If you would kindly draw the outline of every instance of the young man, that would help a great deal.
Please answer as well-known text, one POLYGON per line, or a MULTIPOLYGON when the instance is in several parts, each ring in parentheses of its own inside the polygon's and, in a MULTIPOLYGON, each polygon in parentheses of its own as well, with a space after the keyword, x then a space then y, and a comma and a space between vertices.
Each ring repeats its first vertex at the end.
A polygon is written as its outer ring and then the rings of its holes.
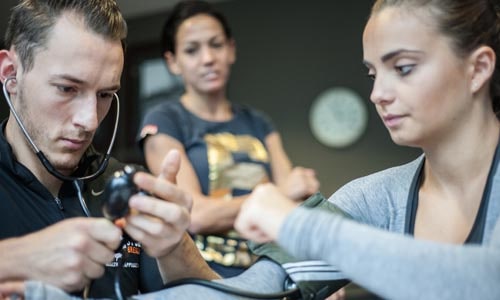
POLYGON ((145 252, 156 259, 163 281, 184 277, 214 278, 218 276, 206 266, 186 232, 191 204, 191 199, 174 185, 179 163, 178 153, 172 153, 165 159, 161 175, 157 178, 144 173, 137 173, 134 179, 135 185, 155 196, 133 196, 128 203, 134 212, 125 218, 123 230, 131 239, 121 242, 122 230, 110 221, 103 218, 101 213, 102 195, 105 179, 125 166, 112 159, 102 175, 90 176, 100 168, 102 157, 91 146, 93 137, 99 125, 116 99, 115 92, 119 89, 124 60, 123 46, 127 27, 114 0, 75 0, 69 1, 23 0, 13 10, 6 36, 6 49, 0 51, 0 78, 12 106, 9 118, 1 123, 0 142, 0 251, 0 282, 35 280, 53 285, 69 293, 97 297, 113 297, 113 275, 123 263, 121 283, 124 296, 148 291, 148 286, 141 282, 141 272, 150 271, 140 267, 145 252), (35 152, 38 148, 48 160, 48 167, 43 164, 35 152), (124 262, 117 263, 122 253, 124 262), (87 180, 79 180, 85 176, 93 177, 87 180))

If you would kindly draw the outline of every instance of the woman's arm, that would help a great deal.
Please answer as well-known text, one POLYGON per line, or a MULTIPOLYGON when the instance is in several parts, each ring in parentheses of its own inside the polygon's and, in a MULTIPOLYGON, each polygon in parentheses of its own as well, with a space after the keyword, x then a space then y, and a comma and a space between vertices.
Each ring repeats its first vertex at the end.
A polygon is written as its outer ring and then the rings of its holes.
POLYGON ((190 232, 203 234, 223 232, 233 228, 234 221, 246 196, 235 197, 228 201, 223 197, 210 197, 202 194, 201 187, 194 169, 188 157, 182 144, 175 139, 165 134, 159 134, 148 137, 144 142, 144 150, 147 165, 151 172, 156 175, 160 172, 161 163, 167 152, 171 149, 177 149, 181 157, 181 163, 180 170, 177 176, 177 183, 179 187, 189 193, 193 199, 193 205, 191 213, 191 224, 189 228, 190 232))
POLYGON ((500 226, 500 221, 496 226, 492 242, 488 245, 454 245, 414 239, 410 237, 380 230, 350 221, 332 214, 300 208, 295 210, 287 217, 279 234, 278 242, 294 255, 308 259, 322 259, 339 268, 348 278, 384 298, 397 299, 500 299, 500 226))
POLYGON ((308 168, 298 167, 292 168, 292 164, 283 147, 280 135, 275 131, 267 136, 265 140, 266 146, 269 152, 273 181, 285 195, 294 200, 303 200, 319 190, 319 182, 316 178, 314 170, 308 168))
MULTIPOLYGON (((258 292, 263 294, 276 293, 282 292, 286 274, 279 265, 267 260, 260 260, 239 276, 220 280, 221 283, 241 290, 245 290, 253 293, 258 292)), ((134 299, 141 300, 161 299, 192 300, 204 300, 208 299, 227 300, 231 300, 242 299, 240 297, 200 285, 186 284, 157 291, 157 292, 138 295, 133 296, 134 299)), ((0 284, 0 300, 3 294, 8 295, 15 293, 20 296, 24 295, 26 300, 50 299, 53 300, 74 300, 75 298, 57 288, 38 281, 30 281, 26 282, 12 282, 0 284)))
POLYGON ((395 299, 500 299, 500 224, 498 220, 491 242, 486 245, 457 245, 418 240, 396 233, 386 231, 351 221, 334 213, 300 207, 296 203, 285 197, 273 185, 264 185, 255 189, 243 206, 235 224, 236 228, 244 237, 260 242, 276 240, 289 253, 297 258, 311 260, 322 260, 336 267, 348 278, 384 298, 395 299))

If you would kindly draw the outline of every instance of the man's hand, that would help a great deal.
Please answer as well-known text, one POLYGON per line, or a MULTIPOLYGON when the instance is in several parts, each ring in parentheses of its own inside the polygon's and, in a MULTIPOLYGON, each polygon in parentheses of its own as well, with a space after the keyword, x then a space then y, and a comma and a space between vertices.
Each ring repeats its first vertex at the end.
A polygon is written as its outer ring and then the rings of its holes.
POLYGON ((157 177, 143 172, 138 172, 134 177, 135 184, 141 189, 147 191, 150 195, 134 195, 129 202, 132 212, 126 219, 126 223, 124 229, 133 239, 141 243, 147 253, 153 257, 160 258, 167 255, 179 244, 189 225, 190 221, 190 212, 192 205, 192 198, 176 186, 176 176, 180 166, 180 156, 177 150, 173 150, 168 153, 163 161, 161 174, 157 177))
POLYGON ((340 289, 331 295, 327 298, 324 300, 345 300, 346 298, 346 289, 344 288, 342 288, 340 289))
POLYGON ((23 281, 10 281, 8 282, 4 282, 0 283, 0 300, 8 300, 13 299, 20 300, 24 299, 24 296, 25 286, 23 281))
POLYGON ((28 235, 3 241, 1 249, 2 255, 2 269, 1 280, 20 279, 28 279, 42 281, 70 292, 83 289, 92 279, 99 278, 104 272, 104 265, 114 259, 114 249, 119 245, 122 231, 106 219, 86 218, 72 218, 57 223, 44 229, 28 235))
POLYGON ((272 184, 263 184, 256 187, 243 204, 237 217, 235 223, 235 228, 243 237, 260 243, 269 242, 277 238, 280 229, 286 217, 298 204, 292 200, 283 195, 277 187, 272 184))

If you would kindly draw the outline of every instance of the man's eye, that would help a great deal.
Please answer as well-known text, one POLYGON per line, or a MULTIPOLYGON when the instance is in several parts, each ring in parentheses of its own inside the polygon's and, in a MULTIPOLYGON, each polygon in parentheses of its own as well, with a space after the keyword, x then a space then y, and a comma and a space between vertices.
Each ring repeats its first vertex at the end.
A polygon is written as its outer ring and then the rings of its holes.
POLYGON ((395 66, 396 71, 400 74, 398 75, 404 76, 409 75, 413 70, 415 66, 416 65, 413 64, 409 65, 395 66))
POLYGON ((372 80, 375 81, 376 77, 377 76, 373 73, 368 73, 366 76, 372 80))
POLYGON ((114 93, 104 92, 103 93, 99 93, 98 96, 101 99, 105 100, 112 99, 114 95, 114 93))

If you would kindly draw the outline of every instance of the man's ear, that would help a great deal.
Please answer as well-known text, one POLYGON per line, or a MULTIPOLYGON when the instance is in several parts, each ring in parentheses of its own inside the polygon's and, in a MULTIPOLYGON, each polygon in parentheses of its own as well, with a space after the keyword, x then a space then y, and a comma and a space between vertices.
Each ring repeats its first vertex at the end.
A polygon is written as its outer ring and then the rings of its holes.
POLYGON ((494 51, 491 47, 487 46, 482 46, 474 50, 470 56, 471 68, 471 74, 470 89, 472 93, 475 93, 484 87, 489 81, 492 77, 495 69, 496 59, 496 55, 494 51))
POLYGON ((177 63, 176 57, 172 52, 168 51, 164 53, 164 57, 168 67, 170 71, 171 72, 175 75, 181 75, 181 71, 177 63))
MULTIPOLYGON (((12 50, 10 51, 3 49, 0 52, 0 80, 3 85, 7 79, 7 78, 11 78, 16 76, 17 72, 17 54, 12 50)), ((13 93, 16 91, 12 90, 16 87, 14 86, 12 79, 7 87, 8 93, 13 93)))

